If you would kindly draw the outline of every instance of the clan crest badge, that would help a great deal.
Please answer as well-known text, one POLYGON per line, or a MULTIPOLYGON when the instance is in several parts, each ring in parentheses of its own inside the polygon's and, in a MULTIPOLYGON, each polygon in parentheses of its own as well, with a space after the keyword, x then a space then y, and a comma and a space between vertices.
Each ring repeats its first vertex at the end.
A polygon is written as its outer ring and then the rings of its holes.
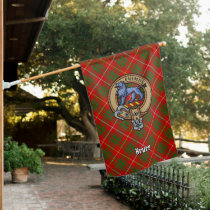
POLYGON ((114 112, 114 116, 118 119, 123 121, 124 120, 129 120, 132 122, 134 130, 138 130, 140 131, 144 126, 143 120, 143 116, 147 113, 150 107, 151 101, 151 87, 149 81, 143 77, 135 74, 128 74, 118 78, 112 85, 109 90, 108 99, 111 110, 114 112))

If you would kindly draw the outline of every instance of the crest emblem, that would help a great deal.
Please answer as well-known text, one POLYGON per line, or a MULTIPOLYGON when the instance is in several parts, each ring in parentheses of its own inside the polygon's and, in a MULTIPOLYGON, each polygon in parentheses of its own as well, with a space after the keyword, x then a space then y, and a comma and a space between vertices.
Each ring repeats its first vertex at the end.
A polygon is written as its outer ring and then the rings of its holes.
POLYGON ((123 121, 124 120, 129 120, 132 122, 134 130, 138 130, 140 131, 144 126, 143 120, 143 116, 147 113, 150 107, 151 101, 151 87, 149 81, 143 77, 135 74, 128 74, 118 78, 112 85, 109 90, 108 99, 111 110, 114 112, 114 116, 118 119, 123 121))

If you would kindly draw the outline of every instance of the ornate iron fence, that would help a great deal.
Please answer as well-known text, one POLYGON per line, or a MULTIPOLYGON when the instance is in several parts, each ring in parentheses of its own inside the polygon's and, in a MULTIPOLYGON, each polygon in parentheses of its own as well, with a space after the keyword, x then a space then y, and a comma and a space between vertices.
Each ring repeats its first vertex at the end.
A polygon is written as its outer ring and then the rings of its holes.
MULTIPOLYGON (((189 196, 190 192, 189 181, 189 173, 185 174, 184 172, 180 172, 180 170, 176 170, 168 167, 155 165, 147 169, 134 174, 125 176, 119 177, 114 178, 116 188, 116 184, 120 186, 122 193, 124 188, 129 190, 133 189, 137 189, 138 193, 143 199, 147 198, 148 202, 152 203, 156 203, 164 199, 165 205, 170 204, 171 209, 189 209, 189 196)), ((108 181, 113 178, 107 178, 103 179, 108 181)))

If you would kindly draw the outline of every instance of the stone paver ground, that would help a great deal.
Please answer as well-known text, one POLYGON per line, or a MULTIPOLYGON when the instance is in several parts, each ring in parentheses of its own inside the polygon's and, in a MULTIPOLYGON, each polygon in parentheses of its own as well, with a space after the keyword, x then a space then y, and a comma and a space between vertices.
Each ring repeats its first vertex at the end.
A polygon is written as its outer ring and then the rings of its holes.
POLYGON ((36 175, 30 174, 28 183, 22 184, 11 184, 11 177, 9 173, 5 173, 4 198, 4 210, 38 210, 44 209, 55 210, 53 209, 66 210, 70 209, 77 210, 91 210, 89 209, 98 210, 126 210, 130 209, 129 207, 124 205, 103 190, 100 185, 100 174, 96 171, 90 171, 86 166, 86 164, 65 162, 53 162, 47 161, 44 168, 44 173, 41 178, 36 175))

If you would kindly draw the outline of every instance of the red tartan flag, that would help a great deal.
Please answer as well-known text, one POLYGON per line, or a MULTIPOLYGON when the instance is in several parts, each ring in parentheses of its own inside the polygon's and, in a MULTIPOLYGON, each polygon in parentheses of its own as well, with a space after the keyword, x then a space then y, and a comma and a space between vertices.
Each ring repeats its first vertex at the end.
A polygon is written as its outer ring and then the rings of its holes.
POLYGON ((150 44, 132 50, 97 59, 88 60, 80 63, 82 68, 84 79, 88 94, 92 107, 95 122, 98 132, 102 151, 107 171, 107 176, 118 176, 125 175, 145 169, 157 162, 172 158, 176 156, 177 152, 170 124, 163 81, 163 76, 161 68, 161 61, 159 48, 158 44, 150 44))

